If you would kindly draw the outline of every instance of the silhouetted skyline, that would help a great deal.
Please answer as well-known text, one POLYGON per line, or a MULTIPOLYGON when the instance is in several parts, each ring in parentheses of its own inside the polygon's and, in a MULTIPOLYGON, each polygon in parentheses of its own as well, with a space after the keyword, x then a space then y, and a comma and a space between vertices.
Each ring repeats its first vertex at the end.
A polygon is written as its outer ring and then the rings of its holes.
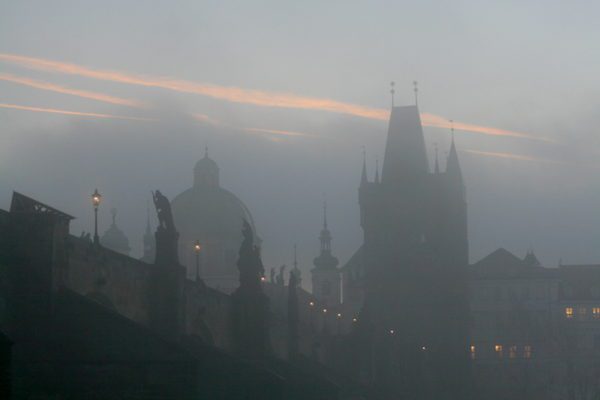
MULTIPOLYGON (((343 265, 361 241, 356 194, 362 161, 361 146, 366 146, 369 173, 373 176, 377 157, 382 162, 387 120, 337 112, 341 103, 385 113, 390 107, 389 82, 395 80, 395 104, 414 104, 413 80, 418 80, 420 111, 436 116, 429 125, 456 120, 456 136, 468 191, 471 263, 501 246, 521 256, 532 246, 544 265, 591 262, 599 258, 600 218, 595 212, 600 196, 597 174, 596 93, 600 87, 596 74, 600 59, 594 45, 596 5, 566 6, 558 2, 540 5, 482 4, 470 1, 443 5, 344 4, 201 4, 183 1, 142 9, 133 3, 43 4, 8 3, 0 7, 0 53, 73 64, 96 71, 111 71, 158 80, 161 86, 147 87, 58 72, 0 58, 0 103, 22 108, 0 108, 2 131, 0 138, 0 203, 7 207, 13 188, 74 214, 73 231, 92 230, 93 215, 88 196, 96 186, 106 197, 99 214, 101 234, 110 226, 112 206, 118 209, 118 224, 130 241, 133 254, 141 254, 150 191, 159 186, 170 199, 191 185, 193 165, 202 157, 206 144, 221 168, 222 185, 240 197, 252 212, 263 244, 263 260, 268 268, 292 263, 294 242, 305 280, 319 248, 322 197, 326 193, 333 250, 343 265), (214 85, 217 95, 199 94, 165 88, 164 77, 181 82, 196 82, 214 85), (273 99, 272 93, 283 93, 294 99, 330 99, 335 109, 325 112, 317 107, 280 107, 291 98, 273 99), (458 122, 530 135, 536 139, 511 136, 494 136, 463 130, 458 122), (50 114, 39 109, 91 113, 97 116, 50 114), (231 87, 243 88, 244 101, 237 101, 231 87), (105 118, 113 115, 140 118, 134 120, 105 118), (248 90, 261 92, 254 101, 248 90)), ((432 161, 436 142, 442 161, 449 146, 450 129, 425 126, 426 149, 432 161)))

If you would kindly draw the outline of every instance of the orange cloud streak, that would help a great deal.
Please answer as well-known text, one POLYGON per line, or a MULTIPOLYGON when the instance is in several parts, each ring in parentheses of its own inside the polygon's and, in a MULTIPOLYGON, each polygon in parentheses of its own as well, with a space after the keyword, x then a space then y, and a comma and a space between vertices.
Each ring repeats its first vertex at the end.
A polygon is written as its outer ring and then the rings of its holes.
POLYGON ((215 126, 222 126, 227 127, 231 129, 253 133, 263 133, 275 135, 291 136, 304 137, 309 137, 320 138, 321 136, 300 132, 294 131, 263 128, 242 127, 238 127, 226 124, 205 114, 195 113, 191 115, 194 119, 200 122, 215 126))
MULTIPOLYGON (((261 91, 199 83, 190 81, 163 77, 153 77, 145 75, 123 73, 115 71, 97 70, 73 64, 5 53, 0 53, 0 61, 16 64, 26 68, 81 76, 89 78, 143 86, 160 88, 185 93, 197 94, 231 102, 250 104, 260 106, 286 108, 318 110, 338 113, 379 120, 387 120, 389 116, 389 110, 368 107, 326 99, 300 96, 292 94, 261 91)), ((456 129, 488 135, 543 140, 549 140, 517 132, 460 122, 454 123, 456 129)), ((424 126, 448 128, 449 124, 445 118, 425 112, 422 116, 424 126)))
POLYGON ((490 127, 475 125, 472 124, 454 121, 451 123, 448 119, 429 113, 421 113, 422 124, 425 126, 449 129, 453 126, 455 129, 465 131, 480 133, 495 136, 505 136, 553 142, 556 142, 551 139, 530 135, 523 133, 490 127))
POLYGON ((148 121, 152 121, 151 119, 134 117, 122 116, 107 114, 84 112, 73 111, 57 109, 25 106, 12 104, 0 103, 0 108, 4 108, 21 110, 28 111, 48 113, 77 116, 93 117, 97 118, 114 119, 133 120, 148 121))
POLYGON ((73 89, 50 83, 35 80, 28 78, 15 76, 10 74, 0 73, 0 80, 24 85, 38 89, 51 91, 64 94, 76 96, 99 101, 118 105, 122 105, 134 107, 142 107, 142 103, 134 100, 125 99, 100 93, 73 89))
POLYGON ((305 97, 289 94, 277 93, 200 83, 163 77, 154 77, 110 71, 96 70, 72 64, 30 57, 0 53, 0 60, 32 69, 55 72, 127 84, 166 89, 186 93, 198 94, 231 102, 252 104, 254 105, 287 108, 312 109, 335 112, 377 119, 387 119, 388 112, 384 110, 365 107, 339 102, 334 100, 305 97))
POLYGON ((462 152, 477 155, 500 158, 517 160, 522 161, 541 162, 550 163, 563 164, 561 162, 557 161, 550 160, 520 155, 511 153, 482 151, 469 149, 459 150, 462 152))
POLYGON ((294 131, 282 130, 262 128, 243 128, 244 131, 271 134, 288 136, 311 137, 321 137, 316 135, 300 132, 294 131))

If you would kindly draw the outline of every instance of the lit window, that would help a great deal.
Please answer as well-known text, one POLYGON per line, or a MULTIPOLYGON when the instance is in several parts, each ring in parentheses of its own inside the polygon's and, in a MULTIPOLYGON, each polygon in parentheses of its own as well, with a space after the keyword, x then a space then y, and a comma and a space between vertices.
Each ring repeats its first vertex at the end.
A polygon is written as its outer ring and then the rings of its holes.
POLYGON ((600 318, 600 307, 593 307, 592 310, 593 318, 598 319, 600 318))
POLYGON ((509 347, 509 358, 511 358, 512 359, 517 357, 517 346, 515 345, 509 347))
POLYGON ((474 360, 476 357, 476 347, 473 345, 471 345, 470 348, 470 358, 474 360))
POLYGON ((532 354, 532 346, 530 345, 525 345, 524 348, 524 352, 523 356, 528 359, 531 358, 532 354))
POLYGON ((501 358, 503 357, 503 346, 498 344, 496 345, 495 346, 495 351, 500 359, 501 358))
POLYGON ((570 318, 569 319, 573 317, 573 308, 571 307, 566 307, 565 310, 565 314, 566 318, 570 318))

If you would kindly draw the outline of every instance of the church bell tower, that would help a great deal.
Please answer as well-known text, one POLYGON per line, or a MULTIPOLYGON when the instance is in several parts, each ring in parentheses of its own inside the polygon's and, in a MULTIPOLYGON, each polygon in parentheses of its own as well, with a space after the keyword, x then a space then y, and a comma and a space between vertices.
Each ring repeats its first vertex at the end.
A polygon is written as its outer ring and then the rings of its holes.
POLYGON ((341 276, 340 271, 337 267, 338 263, 338 259, 331 254, 331 245, 332 237, 327 225, 327 206, 324 202, 323 209, 323 227, 319 236, 320 244, 320 255, 313 260, 315 268, 311 269, 313 289, 313 294, 318 301, 325 305, 332 306, 340 304, 341 300, 341 276))

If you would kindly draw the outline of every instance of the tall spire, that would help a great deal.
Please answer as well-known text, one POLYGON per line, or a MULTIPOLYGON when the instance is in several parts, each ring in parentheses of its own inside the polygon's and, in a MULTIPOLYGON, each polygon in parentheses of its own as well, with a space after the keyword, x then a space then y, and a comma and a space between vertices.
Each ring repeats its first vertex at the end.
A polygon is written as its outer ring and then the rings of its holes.
POLYGON ((363 164, 362 168, 361 181, 361 185, 365 184, 368 182, 367 177, 366 158, 366 150, 364 144, 362 147, 363 164))
POLYGON ((338 262, 337 258, 333 257, 331 253, 331 247, 332 237, 331 233, 328 228, 327 217, 327 204, 325 201, 323 204, 323 226, 319 236, 320 246, 320 255, 314 259, 314 265, 318 268, 322 268, 329 269, 337 267, 338 262))
POLYGON ((455 144, 454 135, 454 127, 453 122, 454 121, 450 120, 451 126, 451 145, 447 161, 446 172, 449 177, 459 181, 460 184, 462 184, 462 175, 455 144))
POLYGON ((375 179, 375 183, 379 183, 379 158, 376 159, 376 164, 375 179))

